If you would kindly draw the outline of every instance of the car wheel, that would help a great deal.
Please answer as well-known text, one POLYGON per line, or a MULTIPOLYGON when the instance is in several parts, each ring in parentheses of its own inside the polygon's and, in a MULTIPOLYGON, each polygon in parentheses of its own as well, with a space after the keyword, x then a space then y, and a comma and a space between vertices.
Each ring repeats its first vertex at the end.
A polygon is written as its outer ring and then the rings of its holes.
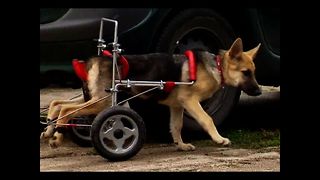
MULTIPOLYGON (((231 28, 225 20, 211 10, 203 9, 192 9, 183 11, 171 20, 161 34, 160 39, 156 47, 156 51, 160 52, 179 53, 181 54, 188 49, 200 49, 210 51, 210 52, 218 55, 219 49, 228 49, 231 45, 235 37, 231 28)), ((200 103, 207 113, 212 116, 216 125, 220 125, 240 99, 240 91, 233 87, 226 86, 225 88, 221 89, 211 98, 200 103)), ((190 117, 189 113, 185 113, 184 120, 184 128, 192 130, 198 130, 203 129, 190 117)))

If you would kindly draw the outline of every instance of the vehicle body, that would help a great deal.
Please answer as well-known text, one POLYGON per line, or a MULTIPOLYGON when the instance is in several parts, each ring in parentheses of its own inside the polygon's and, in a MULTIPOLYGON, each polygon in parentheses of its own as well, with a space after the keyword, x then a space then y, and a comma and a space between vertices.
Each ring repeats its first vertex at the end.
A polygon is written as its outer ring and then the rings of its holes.
MULTIPOLYGON (((115 19, 119 22, 119 26, 118 41, 124 50, 124 54, 140 54, 156 52, 182 53, 188 49, 198 48, 209 50, 213 53, 218 53, 219 49, 227 48, 236 37, 241 37, 244 44, 244 50, 252 48, 261 42, 262 45, 255 62, 256 66, 256 77, 259 84, 278 86, 280 85, 280 9, 169 9, 165 9, 145 8, 147 9, 40 9, 40 79, 41 83, 60 80, 67 81, 65 74, 71 74, 70 78, 74 74, 71 63, 73 58, 86 59, 97 54, 97 42, 92 40, 98 38, 99 26, 100 19, 104 17, 115 19)), ((228 87, 223 90, 210 100, 203 103, 204 109, 217 120, 216 124, 220 124, 238 101, 240 92, 234 88, 228 87)), ((166 109, 157 105, 148 104, 147 109, 138 105, 142 103, 139 101, 132 103, 137 112, 145 111, 145 119, 152 117, 155 112, 162 111, 166 111, 166 109)), ((108 42, 112 42, 112 24, 104 26, 104 39, 108 42)), ((168 118, 168 113, 161 113, 159 119, 168 118)), ((75 82, 76 78, 70 80, 75 82)))

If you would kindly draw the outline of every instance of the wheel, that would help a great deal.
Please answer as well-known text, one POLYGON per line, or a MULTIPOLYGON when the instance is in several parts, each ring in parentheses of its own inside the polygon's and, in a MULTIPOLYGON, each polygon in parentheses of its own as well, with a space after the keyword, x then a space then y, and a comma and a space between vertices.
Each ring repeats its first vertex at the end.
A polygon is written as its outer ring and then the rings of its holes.
MULTIPOLYGON (((68 132, 72 141, 78 145, 82 147, 90 147, 92 146, 90 132, 90 127, 84 126, 80 126, 78 127, 70 127, 68 132)), ((70 123, 75 124, 86 124, 91 125, 93 121, 94 117, 95 116, 85 116, 83 117, 77 117, 73 119, 70 120, 70 123)))
MULTIPOLYGON (((217 55, 220 49, 229 49, 235 37, 233 31, 227 22, 221 17, 219 15, 208 9, 190 9, 183 11, 172 19, 164 29, 161 34, 159 41, 156 47, 156 51, 160 52, 177 53, 181 54, 188 49, 200 49, 209 51, 217 55)), ((216 125, 220 125, 240 99, 240 91, 236 88, 227 86, 223 89, 220 89, 213 97, 201 103, 202 106, 207 113, 213 117, 216 125)), ((191 118, 189 114, 185 113, 184 120, 184 128, 192 130, 201 130, 202 128, 191 118)))
POLYGON ((94 147, 100 155, 107 159, 111 161, 119 161, 126 160, 137 154, 141 149, 146 138, 146 131, 144 123, 141 117, 134 111, 132 109, 120 106, 116 106, 107 109, 98 114, 98 116, 94 119, 91 130, 91 136, 92 142, 94 147))

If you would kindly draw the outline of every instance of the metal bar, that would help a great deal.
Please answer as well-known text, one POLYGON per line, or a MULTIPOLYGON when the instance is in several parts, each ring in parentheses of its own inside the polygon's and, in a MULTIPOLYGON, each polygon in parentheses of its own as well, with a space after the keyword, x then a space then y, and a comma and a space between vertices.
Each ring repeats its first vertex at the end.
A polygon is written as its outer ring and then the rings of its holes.
POLYGON ((119 45, 117 43, 118 39, 117 35, 118 25, 118 21, 106 18, 102 18, 101 21, 100 27, 99 40, 101 40, 103 35, 103 30, 102 25, 103 27, 103 21, 108 21, 113 22, 115 23, 114 32, 114 42, 112 43, 113 45, 113 57, 112 74, 112 85, 111 89, 112 95, 112 106, 115 106, 117 102, 116 95, 117 97, 116 93, 117 93, 115 89, 115 74, 116 66, 117 54, 119 49, 118 48, 119 45))
POLYGON ((78 127, 90 127, 93 125, 81 124, 70 124, 58 123, 54 124, 57 125, 61 125, 65 126, 78 127))
POLYGON ((117 38, 118 40, 117 36, 118 22, 115 20, 110 19, 106 18, 101 18, 100 25, 99 37, 98 42, 98 54, 99 56, 103 47, 104 42, 103 37, 103 21, 107 21, 115 23, 115 30, 114 37, 114 41, 113 46, 114 44, 114 47, 117 42, 117 38))
POLYGON ((194 81, 189 81, 191 82, 173 82, 177 85, 190 85, 194 84, 194 81))
POLYGON ((113 51, 113 63, 112 67, 113 65, 112 72, 112 85, 111 89, 112 93, 112 106, 115 106, 116 104, 116 94, 114 94, 118 92, 115 91, 115 70, 116 66, 115 68, 116 60, 116 53, 117 52, 113 51))
POLYGON ((119 105, 134 98, 146 93, 147 93, 160 87, 153 87, 155 88, 151 88, 138 94, 133 96, 118 103, 117 105, 119 105))
MULTIPOLYGON (((162 81, 135 81, 129 80, 129 83, 131 85, 155 85, 166 84, 166 82, 162 81)), ((189 81, 191 82, 173 82, 177 85, 190 85, 194 84, 194 81, 189 81)), ((115 80, 116 83, 120 83, 126 85, 127 85, 128 81, 128 80, 115 80)))

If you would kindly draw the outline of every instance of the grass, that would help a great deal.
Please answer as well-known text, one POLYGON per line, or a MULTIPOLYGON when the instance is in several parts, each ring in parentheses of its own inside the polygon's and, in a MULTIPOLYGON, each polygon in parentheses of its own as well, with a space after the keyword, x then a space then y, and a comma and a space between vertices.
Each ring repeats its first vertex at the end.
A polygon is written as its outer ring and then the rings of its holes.
MULTIPOLYGON (((225 130, 221 132, 222 137, 227 137, 231 140, 232 144, 232 147, 239 148, 256 149, 265 147, 280 146, 280 130, 278 129, 259 129, 255 130, 243 129, 228 129, 230 130, 225 130)), ((213 145, 214 143, 210 140, 200 140, 193 144, 200 146, 204 146, 213 145)))

